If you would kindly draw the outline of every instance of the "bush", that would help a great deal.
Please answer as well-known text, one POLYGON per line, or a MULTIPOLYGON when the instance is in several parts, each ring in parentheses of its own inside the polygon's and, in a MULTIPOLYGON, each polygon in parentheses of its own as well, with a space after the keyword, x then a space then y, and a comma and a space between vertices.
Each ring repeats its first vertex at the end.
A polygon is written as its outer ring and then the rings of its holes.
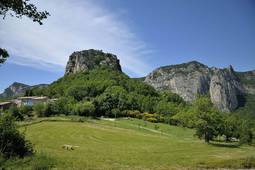
POLYGON ((43 103, 39 103, 33 106, 33 108, 34 112, 40 117, 44 117, 45 116, 46 108, 47 110, 47 105, 43 103))
POLYGON ((157 123, 158 122, 156 118, 150 117, 151 118, 147 118, 146 120, 153 123, 157 123))
POLYGON ((24 120, 24 116, 16 106, 13 106, 8 109, 10 110, 8 110, 11 115, 17 120, 24 120))
POLYGON ((135 110, 130 110, 128 111, 127 112, 127 116, 130 117, 135 118, 139 118, 139 116, 141 120, 142 116, 140 112, 141 111, 135 110))
POLYGON ((19 156, 17 157, 23 157, 26 155, 32 154, 33 152, 32 144, 28 141, 25 139, 24 135, 20 133, 17 129, 14 119, 11 115, 7 114, 0 117, 0 153, 1 153, 3 157, 7 158, 19 156))
POLYGON ((158 114, 151 114, 146 112, 144 113, 143 114, 143 119, 147 121, 155 123, 158 122, 157 116, 159 119, 158 115, 159 116, 158 114))
POLYGON ((112 116, 115 118, 120 117, 122 116, 122 112, 117 108, 113 108, 115 109, 112 109, 111 114, 112 112, 112 116))
POLYGON ((24 115, 31 116, 32 116, 32 112, 33 110, 32 106, 31 106, 24 105, 19 108, 20 113, 24 116, 24 115))
POLYGON ((78 103, 76 104, 74 109, 74 113, 81 116, 93 116, 94 118, 95 114, 95 107, 93 103, 88 101, 84 101, 86 102, 78 103))

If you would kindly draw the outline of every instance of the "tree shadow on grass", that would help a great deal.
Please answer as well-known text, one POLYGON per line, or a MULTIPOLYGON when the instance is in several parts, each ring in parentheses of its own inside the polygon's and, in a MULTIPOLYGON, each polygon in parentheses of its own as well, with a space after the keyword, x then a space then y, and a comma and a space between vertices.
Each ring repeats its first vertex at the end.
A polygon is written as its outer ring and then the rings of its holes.
POLYGON ((228 143, 224 142, 210 142, 209 144, 213 146, 220 147, 234 148, 238 148, 241 146, 237 143, 233 142, 228 143))

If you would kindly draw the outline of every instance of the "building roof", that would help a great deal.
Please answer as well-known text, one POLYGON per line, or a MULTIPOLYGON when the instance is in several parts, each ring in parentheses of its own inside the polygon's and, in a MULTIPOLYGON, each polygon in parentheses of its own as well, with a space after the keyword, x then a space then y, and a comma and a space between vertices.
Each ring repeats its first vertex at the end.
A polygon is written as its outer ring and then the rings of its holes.
POLYGON ((1 106, 13 103, 11 102, 1 102, 0 105, 1 106))
POLYGON ((28 96, 26 97, 19 97, 18 99, 22 100, 23 99, 32 99, 37 100, 44 99, 48 99, 48 97, 44 96, 28 96))

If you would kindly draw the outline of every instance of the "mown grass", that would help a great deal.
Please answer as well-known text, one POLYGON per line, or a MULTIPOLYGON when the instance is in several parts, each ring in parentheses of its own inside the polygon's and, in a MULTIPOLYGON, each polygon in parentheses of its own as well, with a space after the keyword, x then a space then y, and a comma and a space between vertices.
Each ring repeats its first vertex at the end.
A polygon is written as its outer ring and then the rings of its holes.
MULTIPOLYGON (((58 122, 56 118, 51 118, 51 121, 44 121, 26 126, 23 125, 20 130, 25 132, 26 136, 34 145, 37 152, 35 155, 42 152, 54 159, 54 167, 61 169, 161 169, 202 168, 214 168, 218 167, 235 168, 247 168, 255 166, 255 147, 247 146, 224 147, 211 144, 207 144, 203 141, 196 138, 192 129, 183 128, 164 124, 156 124, 134 119, 119 119, 116 121, 73 118, 61 118, 62 121, 58 122), (65 144, 79 146, 73 150, 66 150, 61 147, 65 144), (69 122, 74 119, 77 122, 69 122)), ((34 167, 29 159, 27 162, 23 162, 23 167, 34 167)), ((17 165, 16 169, 20 168, 17 165)))

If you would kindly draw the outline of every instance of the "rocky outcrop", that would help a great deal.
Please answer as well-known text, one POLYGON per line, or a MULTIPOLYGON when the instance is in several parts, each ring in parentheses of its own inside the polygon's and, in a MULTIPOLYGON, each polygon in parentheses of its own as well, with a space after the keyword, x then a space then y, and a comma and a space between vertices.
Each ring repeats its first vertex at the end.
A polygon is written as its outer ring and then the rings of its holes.
POLYGON ((194 100, 198 94, 203 94, 201 95, 209 94, 212 102, 216 107, 222 111, 228 112, 233 110, 238 107, 238 96, 244 94, 244 89, 233 69, 231 66, 227 69, 210 68, 207 66, 193 60, 192 62, 176 65, 161 67, 155 70, 151 73, 145 78, 145 82, 153 86, 158 90, 170 90, 170 91, 180 95, 184 100, 190 102, 194 100))
POLYGON ((158 90, 169 90, 179 95, 186 101, 193 101, 198 93, 201 94, 207 94, 209 89, 210 69, 206 66, 202 64, 195 61, 192 61, 192 62, 176 65, 161 67, 155 70, 151 73, 145 78, 145 82, 151 85, 157 89, 158 90))
POLYGON ((3 98, 15 96, 20 94, 24 94, 27 88, 29 88, 29 86, 28 85, 16 82, 14 82, 14 83, 4 90, 4 91, 0 96, 3 98))
POLYGON ((244 94, 244 90, 242 85, 237 77, 234 72, 232 66, 231 68, 231 65, 229 69, 221 69, 213 68, 213 73, 211 77, 209 90, 212 103, 219 109, 226 112, 232 111, 238 107, 238 97, 244 94))
POLYGON ((48 86, 47 84, 42 84, 31 86, 21 83, 17 82, 14 82, 14 83, 10 85, 10 86, 6 88, 2 94, 0 94, 0 98, 8 98, 17 96, 21 96, 25 94, 26 90, 30 90, 29 89, 37 87, 38 88, 42 88, 48 86))
POLYGON ((99 50, 95 50, 91 49, 89 50, 85 50, 77 52, 72 53, 69 58, 66 68, 65 74, 75 73, 88 70, 92 70, 93 69, 101 66, 105 66, 112 69, 117 71, 121 71, 121 67, 119 63, 119 61, 115 55, 109 53, 105 53, 99 50))

